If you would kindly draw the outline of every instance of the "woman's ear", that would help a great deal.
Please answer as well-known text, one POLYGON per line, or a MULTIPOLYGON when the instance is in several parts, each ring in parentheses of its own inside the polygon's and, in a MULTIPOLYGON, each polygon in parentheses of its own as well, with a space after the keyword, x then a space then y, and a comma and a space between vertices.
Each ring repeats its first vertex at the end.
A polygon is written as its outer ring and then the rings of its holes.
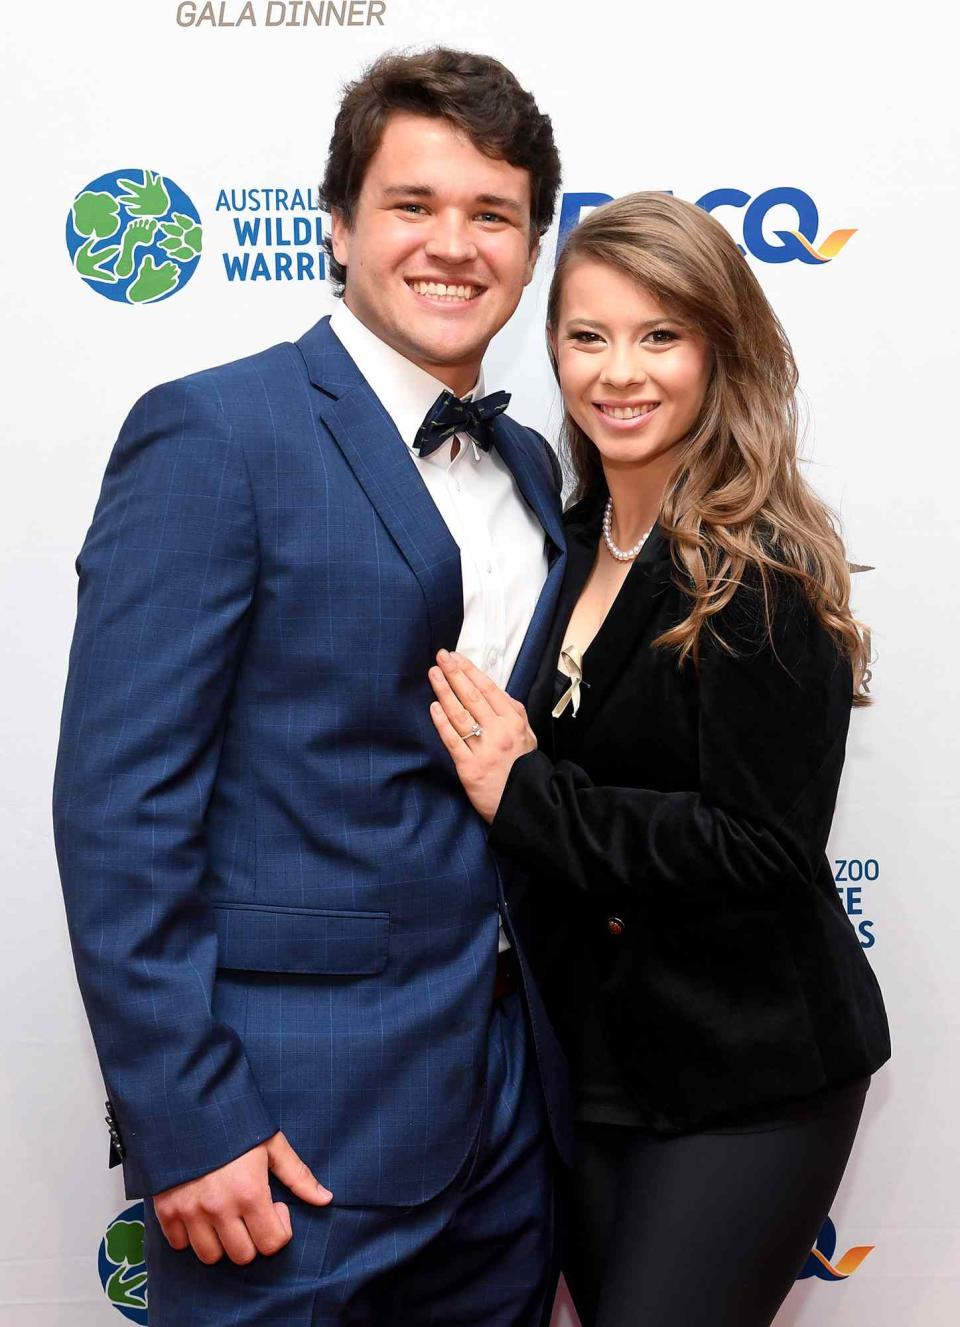
POLYGON ((545 331, 545 336, 548 354, 555 373, 557 372, 557 336, 554 328, 547 324, 545 331))

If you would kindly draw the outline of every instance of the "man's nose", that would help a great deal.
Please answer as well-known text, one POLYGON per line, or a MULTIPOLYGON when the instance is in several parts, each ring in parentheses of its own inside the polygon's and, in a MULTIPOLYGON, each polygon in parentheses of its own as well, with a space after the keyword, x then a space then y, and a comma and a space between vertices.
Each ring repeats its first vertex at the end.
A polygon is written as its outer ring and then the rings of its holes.
POLYGON ((436 216, 424 249, 426 256, 436 261, 454 264, 461 264, 475 260, 477 256, 477 247, 470 235, 467 220, 457 213, 447 212, 436 216))

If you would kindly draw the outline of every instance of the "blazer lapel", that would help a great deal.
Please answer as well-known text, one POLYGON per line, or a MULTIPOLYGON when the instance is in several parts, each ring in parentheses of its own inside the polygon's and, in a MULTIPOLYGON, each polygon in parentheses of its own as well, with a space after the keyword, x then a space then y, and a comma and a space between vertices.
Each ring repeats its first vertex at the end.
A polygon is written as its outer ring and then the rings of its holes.
POLYGON ((620 682, 629 659, 639 649, 642 635, 664 592, 672 582, 674 569, 669 544, 659 528, 655 527, 642 553, 630 570, 594 641, 585 653, 583 664, 584 680, 587 684, 585 704, 592 710, 600 705, 610 690, 620 682))
MULTIPOLYGON (((638 560, 633 564, 599 632, 584 654, 582 706, 594 710, 620 678, 631 653, 637 649, 643 631, 664 589, 671 584, 673 569, 669 543, 656 526, 638 560)), ((597 554, 601 518, 590 503, 583 517, 570 522, 567 527, 567 565, 553 626, 547 639, 541 665, 530 692, 528 708, 530 720, 544 749, 552 755, 554 724, 551 713, 555 702, 557 664, 572 612, 590 574, 597 554)), ((567 716, 563 722, 577 722, 567 716)))
POLYGON ((326 317, 297 342, 313 385, 318 389, 315 400, 316 410, 374 508, 421 585, 427 603, 431 632, 431 656, 440 648, 455 649, 463 622, 462 581, 459 549, 428 492, 406 446, 391 419, 330 327, 326 317))

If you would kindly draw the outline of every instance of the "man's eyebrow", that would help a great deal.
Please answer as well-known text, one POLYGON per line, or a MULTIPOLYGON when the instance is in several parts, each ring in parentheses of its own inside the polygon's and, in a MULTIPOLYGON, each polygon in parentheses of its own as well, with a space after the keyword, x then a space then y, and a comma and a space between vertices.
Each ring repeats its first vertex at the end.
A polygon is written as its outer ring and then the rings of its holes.
MULTIPOLYGON (((384 186, 383 193, 385 197, 406 197, 429 198, 436 197, 436 191, 429 186, 411 183, 384 186)), ((475 204, 495 207, 519 216, 523 211, 521 204, 515 199, 501 195, 484 193, 476 196, 474 200, 475 204)))
POLYGON ((504 196, 492 194, 481 194, 476 197, 475 202, 496 207, 520 215, 523 210, 520 203, 517 200, 504 196))
POLYGON ((399 184, 384 187, 383 193, 388 196, 404 196, 431 197, 435 196, 435 191, 430 186, 414 184, 399 184))

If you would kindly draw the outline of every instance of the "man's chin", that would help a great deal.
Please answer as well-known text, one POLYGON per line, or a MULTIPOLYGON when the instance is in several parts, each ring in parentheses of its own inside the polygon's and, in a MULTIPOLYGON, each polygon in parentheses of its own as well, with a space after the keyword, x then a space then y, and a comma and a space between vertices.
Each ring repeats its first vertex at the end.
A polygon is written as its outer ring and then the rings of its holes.
POLYGON ((474 363, 479 364, 486 350, 490 337, 482 336, 451 338, 437 335, 423 336, 411 336, 408 329, 406 339, 408 349, 404 352, 411 358, 428 367, 432 365, 447 368, 474 363))

